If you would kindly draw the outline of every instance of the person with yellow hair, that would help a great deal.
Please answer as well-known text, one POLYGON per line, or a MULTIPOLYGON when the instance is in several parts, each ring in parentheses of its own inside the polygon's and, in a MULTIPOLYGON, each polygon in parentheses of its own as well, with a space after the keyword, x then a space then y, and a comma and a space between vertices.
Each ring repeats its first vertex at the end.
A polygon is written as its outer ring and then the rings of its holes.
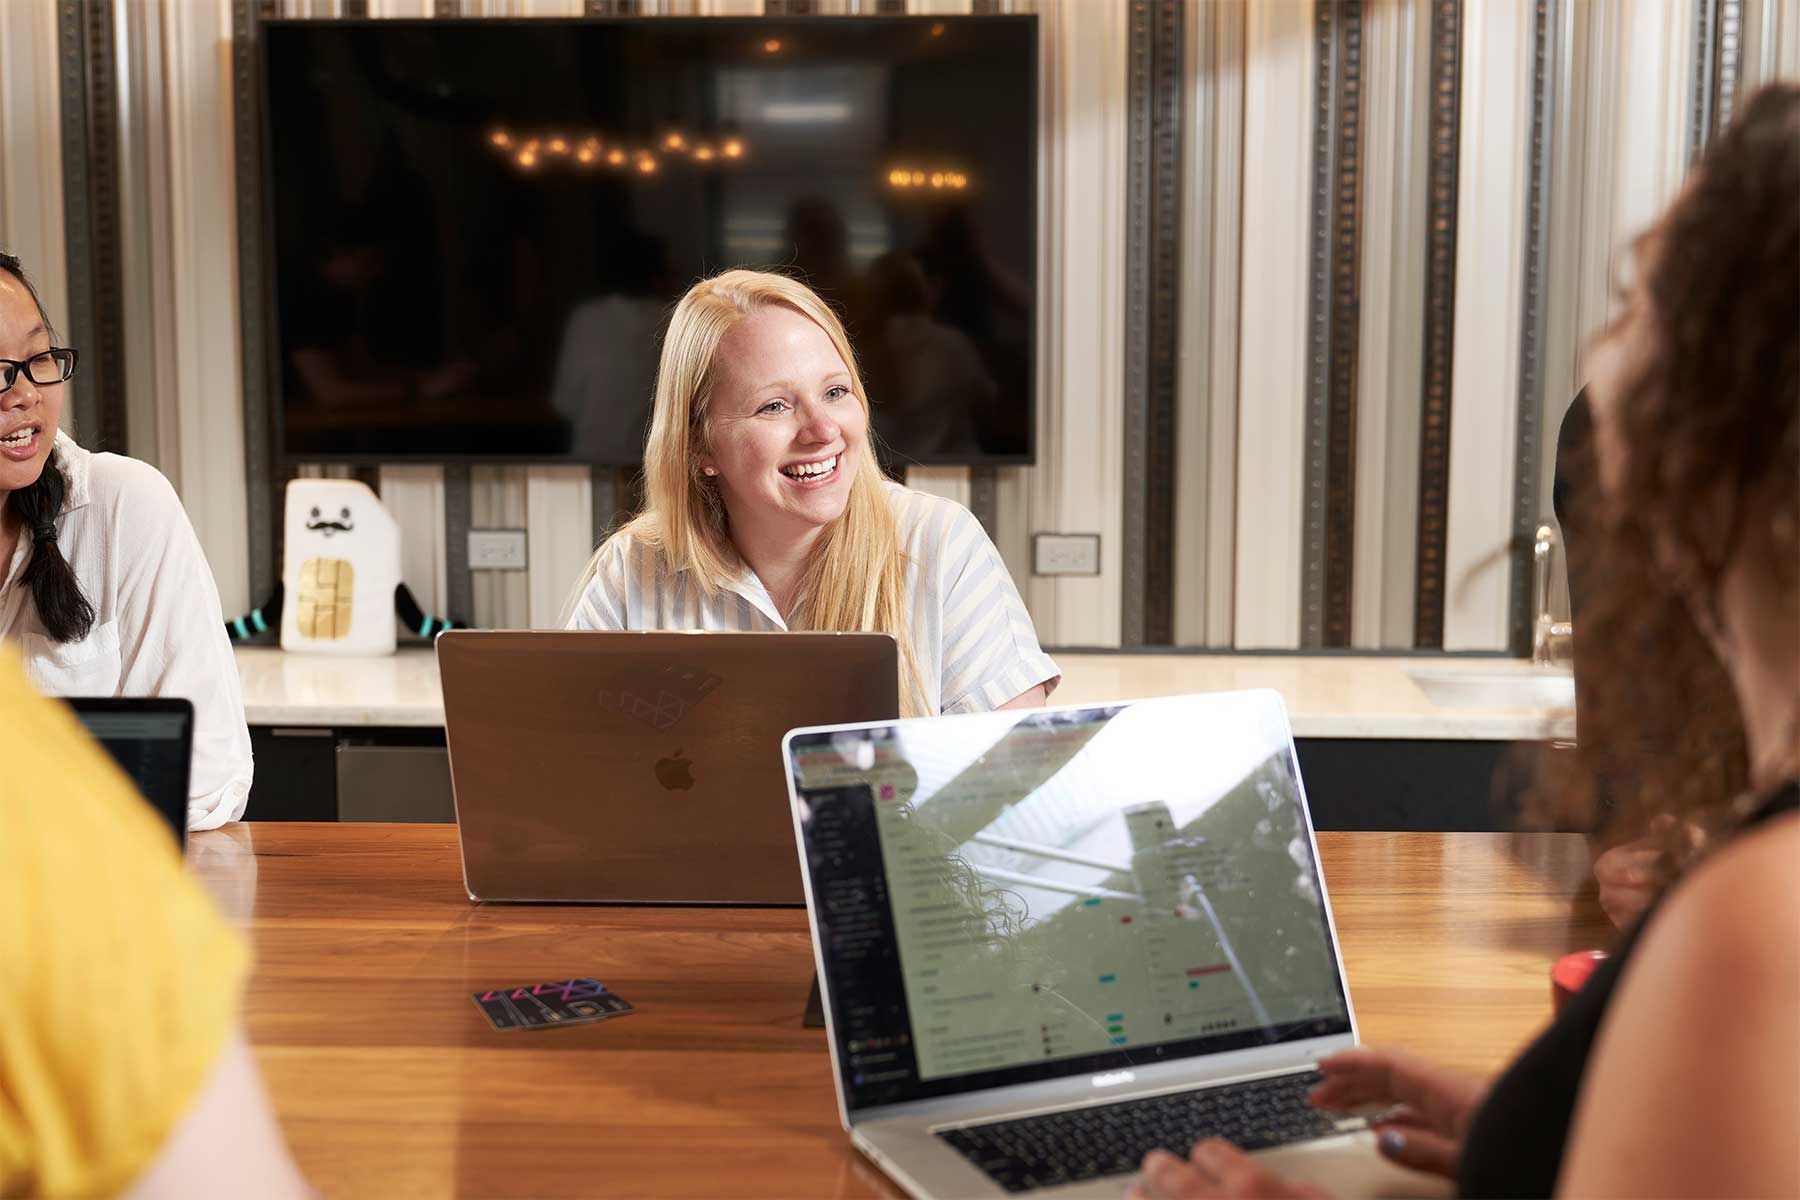
POLYGON ((7 1001, 0 1025, 0 1196, 297 1197, 311 1194, 287 1152, 240 1024, 248 957, 245 946, 183 867, 179 848, 160 818, 63 705, 33 693, 17 657, 0 645, 0 727, 11 731, 0 791, 0 989, 7 1001))
POLYGON ((733 269, 698 283, 678 302, 664 340, 646 452, 644 510, 600 546, 577 588, 568 627, 601 630, 804 630, 886 632, 899 642, 903 716, 932 715, 1040 705, 1061 679, 1055 663, 1041 650, 1029 615, 997 550, 971 512, 952 501, 908 489, 884 477, 872 451, 869 403, 844 326, 828 305, 802 283, 777 274, 733 269))

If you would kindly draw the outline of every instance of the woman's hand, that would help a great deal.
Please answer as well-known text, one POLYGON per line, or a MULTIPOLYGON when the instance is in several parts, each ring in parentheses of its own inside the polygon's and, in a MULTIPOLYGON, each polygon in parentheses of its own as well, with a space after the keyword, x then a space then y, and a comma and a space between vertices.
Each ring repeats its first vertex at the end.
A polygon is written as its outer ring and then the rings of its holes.
POLYGON ((1249 1200, 1325 1200, 1328 1194, 1316 1188, 1292 1182, 1263 1166, 1258 1160, 1229 1143, 1215 1138, 1199 1142, 1185 1161, 1163 1150, 1152 1151, 1144 1160, 1139 1180, 1127 1191, 1127 1200, 1210 1200, 1214 1198, 1245 1198, 1249 1200))
MULTIPOLYGON (((1454 1178, 1464 1136, 1487 1090, 1482 1083, 1401 1052, 1357 1049, 1329 1056, 1318 1063, 1324 1078, 1308 1096, 1314 1107, 1339 1112, 1376 1107, 1390 1111, 1372 1124, 1380 1153, 1403 1167, 1454 1178)), ((1259 1200, 1320 1200, 1328 1194, 1316 1188, 1288 1180, 1225 1141, 1210 1139, 1197 1143, 1186 1161, 1159 1149, 1145 1158, 1139 1179, 1127 1193, 1128 1200, 1199 1200, 1216 1197, 1255 1198, 1259 1200)))
MULTIPOLYGON (((1666 885, 1670 877, 1670 863, 1663 849, 1669 832, 1676 827, 1676 818, 1668 813, 1653 817, 1649 831, 1644 837, 1617 845, 1599 855, 1594 862, 1599 902, 1615 926, 1621 928, 1636 920, 1666 885)), ((1690 849, 1698 850, 1705 841, 1704 833, 1696 826, 1688 823, 1683 830, 1690 849)))
POLYGON ((1487 1089, 1482 1083, 1399 1051, 1356 1049, 1325 1057, 1318 1065, 1325 1078, 1308 1095, 1313 1106, 1338 1112, 1380 1106, 1393 1111, 1372 1122, 1381 1154, 1405 1167, 1454 1178, 1464 1137, 1487 1089))
POLYGON ((1647 838, 1619 844, 1605 851, 1595 859, 1594 868, 1600 904, 1615 927, 1623 928, 1638 917, 1651 901, 1663 879, 1658 866, 1663 855, 1652 840, 1647 838))

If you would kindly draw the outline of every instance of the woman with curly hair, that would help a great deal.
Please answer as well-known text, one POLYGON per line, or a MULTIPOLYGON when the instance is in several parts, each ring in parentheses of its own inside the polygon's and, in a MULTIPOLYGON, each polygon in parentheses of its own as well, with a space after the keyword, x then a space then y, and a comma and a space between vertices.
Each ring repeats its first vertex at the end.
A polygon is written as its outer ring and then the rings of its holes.
MULTIPOLYGON (((1576 768, 1588 785, 1546 787, 1568 818, 1591 818, 1599 780, 1618 820, 1658 839, 1673 880, 1623 933, 1608 960, 1539 1037, 1491 1085, 1463 1078, 1400 1054, 1359 1049, 1324 1060, 1314 1102, 1324 1108, 1397 1105, 1377 1139, 1384 1155, 1453 1177, 1462 1196, 1800 1196, 1800 841, 1800 321, 1800 89, 1778 85, 1756 95, 1706 156, 1670 210, 1635 246, 1639 278, 1619 319, 1595 342, 1589 391, 1603 506, 1581 623, 1586 681, 1576 768)), ((1159 1151, 1148 1158, 1135 1196, 1315 1196, 1223 1142, 1205 1141, 1185 1161, 1159 1151)))

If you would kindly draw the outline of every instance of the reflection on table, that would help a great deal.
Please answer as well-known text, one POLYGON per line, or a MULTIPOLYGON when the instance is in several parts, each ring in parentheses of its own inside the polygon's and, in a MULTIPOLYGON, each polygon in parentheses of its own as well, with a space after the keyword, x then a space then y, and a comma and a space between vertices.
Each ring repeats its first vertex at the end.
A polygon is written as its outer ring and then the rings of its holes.
MULTIPOLYGON (((453 826, 263 824, 194 835, 193 868, 248 928, 257 956, 246 1004, 247 1025, 287 1135, 308 1178, 328 1195, 872 1195, 892 1190, 850 1146, 838 1123, 824 1033, 799 1024, 813 965, 804 915, 800 910, 471 906, 464 897, 453 826), (477 989, 592 975, 638 1007, 631 1016, 564 1030, 494 1032, 469 997, 477 989)), ((1587 850, 1577 835, 1329 833, 1319 835, 1320 855, 1363 1041, 1405 1047, 1461 1069, 1491 1073, 1549 1016, 1549 966, 1563 951, 1605 944, 1609 928, 1588 890, 1587 850)))

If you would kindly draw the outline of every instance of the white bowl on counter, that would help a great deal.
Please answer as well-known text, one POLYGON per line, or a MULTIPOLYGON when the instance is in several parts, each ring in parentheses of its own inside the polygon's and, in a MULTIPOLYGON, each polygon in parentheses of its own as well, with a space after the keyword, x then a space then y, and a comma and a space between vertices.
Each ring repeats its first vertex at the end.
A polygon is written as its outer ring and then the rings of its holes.
POLYGON ((1575 693, 1572 673, 1565 669, 1537 667, 1529 663, 1486 663, 1438 664, 1409 667, 1406 673, 1432 704, 1442 708, 1469 708, 1537 711, 1574 709, 1575 693))

